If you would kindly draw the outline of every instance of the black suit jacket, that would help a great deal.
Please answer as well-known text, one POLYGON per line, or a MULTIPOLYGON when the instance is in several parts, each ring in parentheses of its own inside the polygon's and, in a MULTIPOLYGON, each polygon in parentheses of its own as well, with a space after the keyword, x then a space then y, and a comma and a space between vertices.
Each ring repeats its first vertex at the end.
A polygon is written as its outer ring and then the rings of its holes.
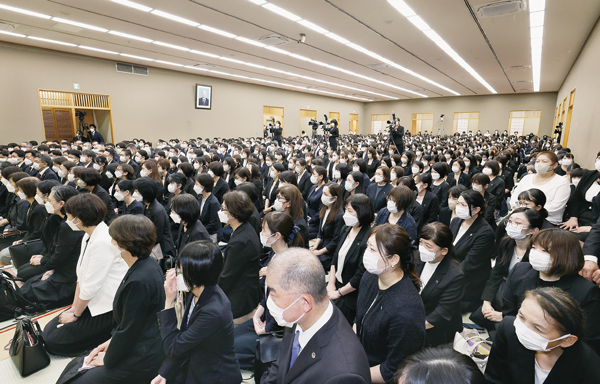
POLYGON ((93 142, 95 141, 99 143, 104 143, 104 139, 102 135, 96 130, 93 134, 90 134, 89 130, 88 133, 87 137, 89 142, 93 142))
MULTIPOLYGON (((482 293, 491 271, 491 259, 495 254, 495 233, 483 217, 479 216, 472 224, 455 245, 455 250, 456 260, 460 262, 465 274, 465 292, 462 307, 463 311, 472 311, 479 307, 482 293)), ((451 222, 450 228, 455 240, 463 220, 459 218, 454 218, 451 222)))
POLYGON ((533 269, 529 263, 520 262, 511 271, 508 276, 503 296, 503 305, 502 312, 504 316, 516 316, 519 307, 523 299, 526 291, 540 287, 550 286, 559 288, 571 295, 583 310, 585 315, 586 325, 586 337, 584 340, 596 353, 600 353, 600 327, 597 326, 600 322, 600 289, 593 283, 577 274, 562 276, 558 281, 552 282, 548 282, 542 281, 539 277, 539 272, 533 269))
MULTIPOLYGON (((464 294, 464 273, 459 263, 454 260, 452 255, 448 254, 444 258, 440 263, 426 285, 421 292, 421 298, 424 304, 427 321, 435 327, 426 330, 426 335, 428 344, 433 347, 453 341, 456 332, 462 331, 462 318, 460 308, 460 303, 464 294)), ((425 264, 419 260, 417 267, 417 273, 421 275, 425 264)))
POLYGON ((326 324, 318 331, 314 335, 301 351, 291 369, 289 367, 291 360, 292 346, 296 328, 286 328, 284 336, 281 344, 279 357, 262 379, 260 384, 313 384, 317 383, 332 384, 362 384, 371 382, 369 366, 367 357, 359 341, 341 312, 334 305, 332 316, 326 324))
POLYGON ((377 195, 377 187, 378 187, 377 183, 371 183, 367 189, 366 194, 371 200, 373 203, 375 212, 377 212, 387 205, 387 196, 393 187, 391 183, 387 183, 377 195))
MULTIPOLYGON (((45 243, 47 250, 40 263, 45 266, 47 270, 55 270, 52 279, 57 282, 68 283, 73 283, 77 281, 76 268, 80 253, 82 239, 85 233, 82 231, 73 231, 63 218, 59 225, 58 229, 55 233, 53 241, 49 244, 45 243)), ((54 220, 60 216, 52 214, 51 218, 54 220)))
POLYGON ((140 214, 144 214, 144 208, 145 208, 143 203, 136 200, 133 200, 130 205, 124 204, 123 203, 122 210, 122 215, 132 214, 136 215, 140 214))
MULTIPOLYGON (((535 356, 536 352, 526 349, 519 341, 513 324, 516 317, 506 316, 499 325, 485 372, 485 377, 490 384, 531 384, 535 382, 535 356)), ((564 349, 544 383, 545 384, 595 384, 599 382, 600 372, 600 358, 586 345, 578 340, 573 346, 564 349)))
POLYGON ((599 174, 598 170, 588 170, 582 177, 574 192, 571 196, 567 204, 566 211, 567 216, 580 218, 582 214, 590 210, 593 204, 585 199, 585 195, 588 190, 598 178, 599 174))
POLYGON ((600 260, 600 218, 594 225, 593 225, 585 242, 583 247, 583 251, 584 255, 589 255, 598 257, 600 260))
MULTIPOLYGON (((202 222, 209 234, 218 234, 220 231, 222 226, 218 216, 218 212, 221 208, 221 205, 215 196, 212 193, 207 199, 202 208, 200 215, 200 221, 202 222)), ((200 196, 199 199, 200 204, 202 204, 202 196, 200 196)))
POLYGON ((298 187, 302 195, 303 200, 306 201, 308 197, 312 184, 310 180, 311 174, 307 171, 305 171, 298 183, 298 187))
POLYGON ((164 309, 165 298, 163 273, 157 261, 153 257, 137 260, 129 269, 116 292, 113 305, 113 313, 116 326, 112 334, 111 341, 104 357, 104 364, 107 369, 118 367, 127 370, 146 370, 155 369, 164 359, 156 314, 164 309))
POLYGON ((269 200, 270 207, 271 206, 272 206, 276 198, 277 194, 276 192, 279 187, 279 179, 275 182, 274 188, 273 186, 274 180, 275 179, 269 178, 264 189, 263 194, 264 197, 269 200))
POLYGON ((184 247, 189 243, 195 241, 206 240, 211 241, 210 236, 206 229, 200 220, 197 220, 195 224, 191 226, 188 226, 187 231, 183 231, 183 225, 179 225, 178 238, 176 242, 177 251, 178 255, 184 247))
POLYGON ((229 241, 223 253, 224 257, 224 266, 220 276, 218 284, 225 293, 231 302, 233 317, 235 319, 248 314, 255 309, 261 298, 261 293, 258 275, 260 267, 260 258, 261 246, 259 238, 254 228, 247 222, 242 224, 232 233, 229 241))
POLYGON ((144 215, 150 219, 154 224, 156 228, 156 240, 157 244, 160 244, 163 254, 173 251, 174 247, 174 244, 170 227, 169 217, 166 212, 164 207, 155 199, 149 206, 145 207, 144 215))
POLYGON ((217 286, 206 286, 194 307, 190 317, 187 322, 193 294, 187 294, 185 311, 180 331, 177 327, 177 318, 174 309, 163 310, 157 314, 163 343, 163 348, 167 358, 158 373, 169 381, 189 384, 196 383, 236 384, 242 381, 239 364, 236 358, 233 345, 234 341, 234 329, 230 303, 224 292, 217 286))
POLYGON ((334 253, 337 248, 340 237, 340 232, 345 226, 343 218, 344 211, 341 208, 334 219, 330 224, 326 222, 319 226, 319 231, 317 237, 321 239, 318 249, 327 248, 327 254, 333 255, 333 251, 334 253))
POLYGON ((222 204, 224 194, 229 191, 229 187, 228 185, 222 177, 220 177, 217 182, 212 191, 212 194, 216 197, 219 202, 219 204, 222 204))
POLYGON ((445 181, 444 181, 439 185, 437 186, 432 183, 431 188, 431 192, 435 194, 437 197, 441 207, 444 207, 448 205, 448 198, 449 184, 445 181))
POLYGON ((41 176, 40 180, 42 181, 47 180, 54 180, 59 181, 59 179, 55 172, 50 168, 48 168, 41 176))
MULTIPOLYGON (((469 189, 471 186, 470 178, 469 175, 464 172, 461 172, 458 180, 458 184, 463 185, 467 188, 469 189)), ((450 172, 448 175, 447 180, 446 180, 449 186, 449 188, 456 186, 456 180, 454 176, 454 172, 450 172)))
POLYGON ((92 191, 92 193, 99 197, 106 204, 107 208, 107 212, 104 220, 108 225, 116 216, 116 212, 115 214, 114 207, 111 197, 106 190, 99 185, 96 185, 92 191))
MULTIPOLYGON (((421 223, 419 230, 424 226, 430 223, 437 221, 440 210, 440 203, 436 195, 432 191, 427 191, 423 199, 421 206, 422 206, 423 212, 421 223)), ((415 199, 416 197, 416 191, 415 193, 415 199)))
POLYGON ((43 223, 47 219, 48 215, 44 205, 40 205, 36 200, 34 200, 27 214, 26 223, 26 233, 21 240, 24 241, 36 240, 41 238, 41 232, 43 223))

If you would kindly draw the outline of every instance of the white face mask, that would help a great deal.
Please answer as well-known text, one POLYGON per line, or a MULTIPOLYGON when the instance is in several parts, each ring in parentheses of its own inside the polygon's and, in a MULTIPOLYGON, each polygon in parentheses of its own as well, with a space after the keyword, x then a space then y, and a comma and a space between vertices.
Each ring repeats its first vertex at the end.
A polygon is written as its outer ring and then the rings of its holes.
POLYGON ((200 166, 201 165, 197 162, 196 161, 193 165, 195 170, 198 170, 200 166))
POLYGON ((472 187, 473 191, 480 192, 484 189, 483 188, 481 185, 473 184, 472 187))
POLYGON ((86 187, 87 184, 80 179, 78 179, 76 183, 78 187, 82 188, 86 187))
POLYGON ((467 169, 470 165, 470 161, 464 161, 465 165, 466 168, 467 166, 467 169))
POLYGON ((12 184, 8 183, 6 186, 8 192, 13 193, 14 193, 16 189, 12 184))
POLYGON ((145 177, 149 175, 150 173, 151 172, 145 169, 142 169, 140 172, 140 176, 143 177, 145 177))
POLYGON ((228 164, 224 164, 226 165, 223 165, 223 169, 226 173, 230 168, 228 164))
POLYGON ((539 272, 546 273, 550 270, 552 264, 552 260, 549 254, 545 252, 540 251, 536 249, 531 249, 529 255, 529 262, 533 268, 539 272))
POLYGON ((548 348, 548 344, 557 341, 562 340, 572 335, 569 334, 565 335, 553 340, 547 339, 540 335, 536 332, 530 329, 521 321, 519 317, 516 317, 514 322, 515 332, 519 341, 525 348, 529 350, 536 351, 547 352, 560 346, 561 345, 557 345, 551 348, 548 348))
POLYGON ((215 176, 214 172, 211 170, 210 170, 206 173, 209 175, 214 178, 215 176))
POLYGON ((373 253, 367 248, 364 253, 363 259, 363 263, 367 272, 376 275, 380 274, 388 268, 392 265, 382 268, 378 268, 378 263, 380 259, 381 261, 381 256, 377 253, 373 253))
POLYGON ((333 174, 333 179, 340 179, 341 177, 341 173, 338 171, 334 171, 333 174))
POLYGON ((538 174, 544 174, 548 172, 549 170, 550 164, 544 163, 535 163, 535 169, 538 174))
POLYGON ((137 163, 140 163, 142 160, 143 159, 139 156, 135 156, 135 158, 134 158, 137 163))
POLYGON ((75 217, 72 221, 70 220, 66 220, 66 222, 70 228, 74 231, 82 231, 82 229, 78 228, 74 223, 75 217))
POLYGON ((174 223, 178 224, 181 223, 181 217, 176 213, 171 211, 170 216, 174 223))
POLYGON ((39 204, 43 204, 45 203, 43 199, 43 198, 36 194, 34 198, 36 202, 37 201, 39 204))
POLYGON ((572 184, 576 187, 577 187, 580 181, 580 179, 578 178, 576 179, 572 179, 572 184))
POLYGON ((283 203, 278 199, 276 199, 273 206, 275 210, 275 211, 280 212, 284 211, 283 203))
POLYGON ((67 178, 69 182, 73 182, 75 180, 75 176, 72 174, 68 174, 67 178))
POLYGON ((235 180, 234 178, 234 183, 237 187, 238 186, 243 183, 243 181, 236 178, 235 180))
POLYGON ((452 170, 454 173, 458 173, 460 171, 460 167, 456 166, 454 166, 453 165, 452 170))
POLYGON ((269 236, 265 236, 261 234, 258 235, 260 235, 260 239, 261 243, 264 247, 268 247, 270 248, 274 242, 272 243, 268 243, 268 239, 277 234, 273 234, 269 236))
POLYGON ((317 184, 318 180, 318 178, 317 177, 313 175, 313 176, 310 177, 310 180, 312 184, 317 184))
POLYGON ((118 201, 122 201, 124 200, 124 196, 122 192, 116 191, 114 194, 115 199, 118 201))
POLYGON ((489 168, 483 168, 482 173, 489 176, 490 175, 492 175, 492 170, 489 168))
POLYGON ((124 156, 120 156, 120 158, 119 158, 122 163, 126 162, 126 157, 124 156))
POLYGON ((304 313, 297 319, 291 322, 286 321, 283 316, 284 312, 293 306, 301 297, 300 295, 294 302, 292 302, 289 306, 284 309, 281 308, 276 305, 270 296, 267 300, 267 307, 271 315, 276 321, 279 326, 283 327, 287 327, 291 328, 295 324, 306 314, 304 313))
POLYGON ((183 275, 180 274, 176 276, 177 288, 178 291, 185 292, 189 292, 189 289, 185 283, 183 276, 183 275))
POLYGON ((466 220, 471 218, 472 217, 469 213, 469 208, 466 208, 461 206, 457 206, 455 210, 456 215, 461 219, 466 220))
POLYGON ((361 169, 357 166, 356 166, 354 167, 353 168, 353 172, 359 172, 360 170, 361 169))
POLYGON ((420 244, 419 249, 419 253, 421 261, 425 263, 435 260, 436 256, 436 252, 432 251, 430 251, 426 248, 420 244))
POLYGON ((55 209, 54 208, 50 202, 46 202, 44 205, 48 214, 53 214, 55 213, 55 209))
POLYGON ((351 183, 347 180, 346 179, 345 186, 345 190, 349 192, 353 191, 356 187, 355 185, 354 187, 354 183, 351 183))
POLYGON ((143 197, 139 192, 135 191, 132 196, 136 201, 141 201, 139 202, 143 201, 143 197))
POLYGON ((432 172, 431 174, 432 180, 435 180, 433 181, 440 179, 440 175, 437 173, 432 172))
POLYGON ((35 163, 35 161, 32 165, 32 168, 36 170, 39 170, 40 169, 40 165, 39 163, 35 163))
POLYGON ((176 185, 172 184, 169 184, 167 188, 168 190, 168 192, 173 193, 176 191, 176 185))
POLYGON ((218 211, 219 220, 224 224, 227 224, 229 220, 229 216, 223 211, 222 210, 218 211))
POLYGON ((520 226, 517 226, 516 228, 511 225, 507 223, 506 228, 506 232, 509 237, 515 240, 521 240, 527 237, 529 235, 521 233, 523 232, 521 231, 525 229, 520 226))
POLYGON ((30 166, 32 165, 33 161, 29 159, 25 159, 24 161, 25 165, 30 166))
POLYGON ((99 171, 101 168, 101 166, 99 164, 95 163, 94 162, 93 167, 94 169, 99 171))
POLYGON ((195 185, 193 189, 194 189, 195 193, 199 195, 202 194, 203 190, 203 187, 196 185, 195 185))
POLYGON ((273 180, 276 176, 275 171, 271 170, 269 173, 269 175, 273 180))
POLYGON ((323 194, 321 197, 321 201, 324 205, 329 206, 335 201, 333 197, 327 196, 323 194))
POLYGON ((122 172, 117 170, 116 172, 115 170, 115 174, 114 174, 116 178, 120 178, 124 175, 123 174, 122 172))
MULTIPOLYGON (((114 175, 109 171, 108 171, 105 173, 106 177, 110 179, 114 177, 114 175)), ((60 176, 60 173, 59 176, 61 177, 63 176, 60 176)))
POLYGON ((358 224, 359 222, 358 218, 347 211, 346 211, 343 216, 344 221, 346 226, 352 227, 358 224))
POLYGON ((387 208, 390 213, 397 213, 398 211, 396 203, 392 200, 388 199, 387 202, 387 208))
POLYGON ((600 160, 596 160, 595 163, 595 169, 600 172, 600 160))
POLYGON ((273 163, 271 162, 273 161, 266 161, 265 164, 269 167, 271 167, 273 163))
POLYGON ((420 168, 418 167, 413 167, 411 168, 412 174, 418 174, 420 170, 420 168))
POLYGON ((17 194, 20 199, 25 200, 26 200, 27 196, 22 191, 18 191, 17 194))
POLYGON ((376 175, 374 181, 375 179, 376 184, 377 183, 383 182, 383 177, 378 175, 376 175))

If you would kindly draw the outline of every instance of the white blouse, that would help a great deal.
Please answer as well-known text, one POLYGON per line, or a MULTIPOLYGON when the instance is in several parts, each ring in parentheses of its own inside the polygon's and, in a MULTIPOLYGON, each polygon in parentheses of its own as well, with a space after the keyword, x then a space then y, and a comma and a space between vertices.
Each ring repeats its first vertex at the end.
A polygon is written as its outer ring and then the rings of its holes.
POLYGON ((112 311, 114 298, 117 290, 128 269, 127 265, 120 255, 118 248, 112 244, 112 239, 109 234, 108 226, 102 221, 95 229, 91 237, 85 233, 81 243, 81 250, 76 269, 80 292, 79 299, 84 300, 90 300, 88 307, 93 317, 112 311))
POLYGON ((338 253, 338 262, 336 266, 336 271, 335 276, 337 280, 341 283, 343 283, 342 279, 342 275, 343 267, 345 263, 345 259, 354 239, 351 239, 349 235, 348 235, 345 240, 340 249, 338 253))

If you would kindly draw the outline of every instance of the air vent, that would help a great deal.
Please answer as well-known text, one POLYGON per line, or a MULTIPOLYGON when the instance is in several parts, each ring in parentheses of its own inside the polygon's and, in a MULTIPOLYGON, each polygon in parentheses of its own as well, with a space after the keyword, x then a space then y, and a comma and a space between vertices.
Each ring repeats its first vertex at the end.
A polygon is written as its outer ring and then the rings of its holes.
POLYGON ((116 64, 116 68, 117 72, 133 74, 140 75, 148 76, 149 75, 149 71, 147 67, 143 66, 134 65, 125 63, 121 63, 117 62, 116 64))
POLYGON ((266 45, 271 46, 277 46, 287 44, 291 42, 295 42, 295 40, 289 39, 282 36, 276 34, 272 34, 272 35, 265 36, 258 39, 259 42, 266 45))
POLYGON ((375 64, 367 65, 368 68, 375 70, 381 70, 385 69, 390 68, 390 65, 383 63, 379 63, 375 64))
POLYGON ((197 63, 199 64, 195 64, 194 67, 204 69, 212 69, 217 67, 216 65, 207 63, 197 63))
POLYGON ((504 1, 498 1, 481 6, 477 9, 477 13, 479 17, 484 18, 491 18, 495 17, 504 16, 517 13, 525 9, 525 5, 523 0, 508 0, 504 1))
POLYGON ((524 70, 531 69, 531 66, 529 65, 524 65, 520 66, 511 66, 503 68, 507 71, 509 71, 524 70))
POLYGON ((516 84, 527 85, 531 83, 532 83, 532 81, 522 80, 520 81, 512 81, 512 84, 516 84))
POLYGON ((13 32, 15 31, 18 26, 18 24, 14 24, 1 21, 0 22, 0 30, 4 31, 13 32))

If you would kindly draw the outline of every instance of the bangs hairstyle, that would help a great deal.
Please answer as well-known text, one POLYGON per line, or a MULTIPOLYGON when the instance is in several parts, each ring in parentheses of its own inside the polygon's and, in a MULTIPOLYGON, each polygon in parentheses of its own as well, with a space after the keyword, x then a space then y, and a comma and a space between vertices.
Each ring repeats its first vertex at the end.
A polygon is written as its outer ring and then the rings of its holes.
POLYGON ((143 215, 125 215, 115 219, 109 226, 109 233, 118 246, 128 251, 131 255, 140 259, 147 259, 151 253, 152 249, 156 242, 156 227, 150 219, 143 215))
POLYGON ((189 288, 204 286, 215 286, 223 269, 224 260, 221 251, 217 245, 207 240, 190 242, 183 248, 178 258, 178 264, 179 268, 182 273, 185 284, 189 288))
POLYGON ((300 235, 299 231, 294 234, 292 239, 290 239, 294 228, 294 221, 288 213, 284 212, 269 212, 264 217, 262 221, 262 226, 266 225, 271 233, 271 234, 280 233, 283 239, 283 241, 291 247, 297 247, 304 248, 304 241, 300 235))
POLYGON ((345 203, 347 208, 348 205, 352 207, 356 213, 358 218, 359 224, 361 228, 368 226, 374 221, 374 207, 371 201, 367 195, 360 193, 355 193, 357 194, 351 195, 347 198, 345 203))
POLYGON ((547 274, 555 276, 575 275, 584 267, 584 257, 582 248, 577 237, 574 233, 562 229, 554 228, 543 230, 533 235, 531 239, 531 245, 536 245, 542 248, 551 255, 552 262, 551 267, 547 274))
POLYGON ((557 287, 545 287, 525 292, 525 299, 532 299, 536 301, 547 315, 552 318, 558 331, 563 335, 569 334, 574 335, 581 339, 585 332, 585 318, 583 310, 571 295, 557 287))
POLYGON ((64 206, 65 212, 79 219, 85 227, 92 227, 97 225, 104 220, 107 210, 106 204, 97 196, 91 193, 86 193, 84 194, 80 194, 69 199, 64 206))
POLYGON ((197 222, 200 215, 200 205, 197 199, 193 195, 189 194, 180 194, 172 199, 171 204, 171 209, 180 216, 181 220, 188 225, 193 226, 197 222))

